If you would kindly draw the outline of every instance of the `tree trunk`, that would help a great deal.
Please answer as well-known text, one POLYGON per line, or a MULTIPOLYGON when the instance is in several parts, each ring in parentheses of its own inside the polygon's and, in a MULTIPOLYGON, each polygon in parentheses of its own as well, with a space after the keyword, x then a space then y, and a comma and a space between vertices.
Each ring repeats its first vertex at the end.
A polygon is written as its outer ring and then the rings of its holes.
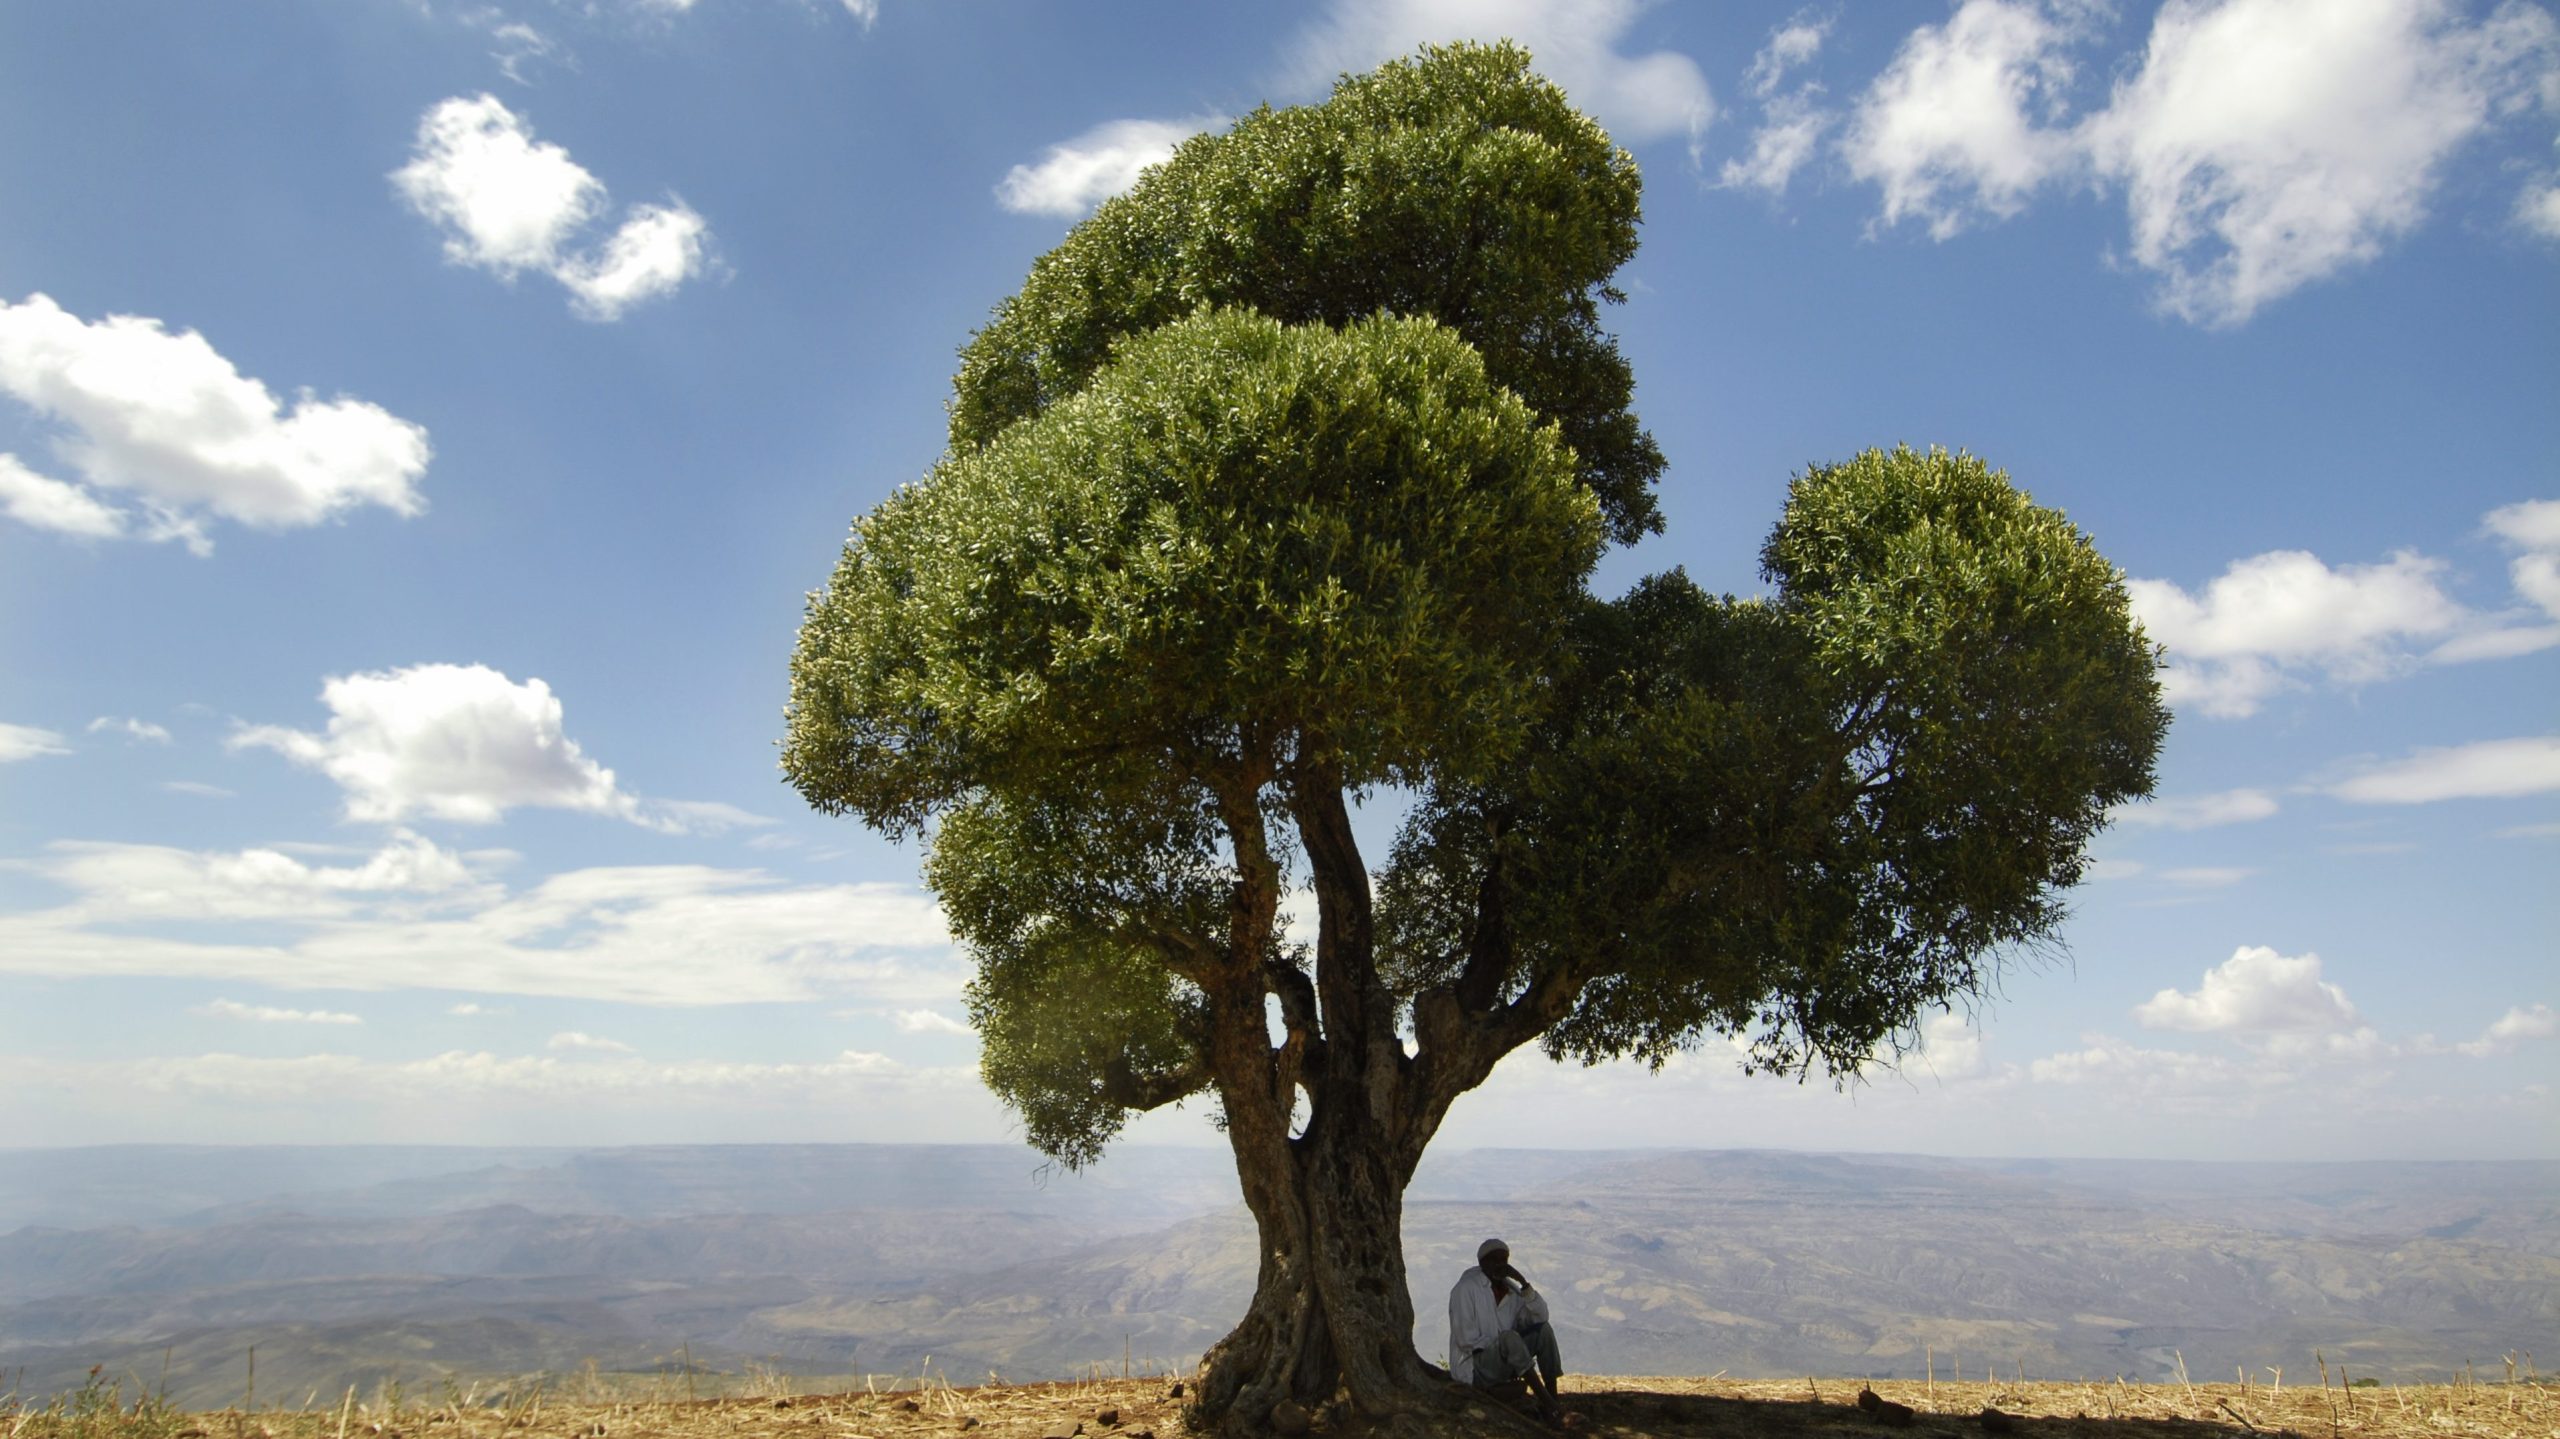
POLYGON ((1267 1432, 1272 1407, 1287 1399, 1311 1411, 1341 1395, 1359 1412, 1372 1419, 1439 1406, 1446 1374, 1423 1361, 1414 1348, 1414 1316, 1401 1249, 1402 1190, 1408 1177, 1383 1138, 1337 1106, 1283 1147, 1238 1144, 1239 1174, 1258 1226, 1262 1249, 1256 1294, 1241 1325, 1204 1357, 1199 1414, 1235 1432, 1267 1432))

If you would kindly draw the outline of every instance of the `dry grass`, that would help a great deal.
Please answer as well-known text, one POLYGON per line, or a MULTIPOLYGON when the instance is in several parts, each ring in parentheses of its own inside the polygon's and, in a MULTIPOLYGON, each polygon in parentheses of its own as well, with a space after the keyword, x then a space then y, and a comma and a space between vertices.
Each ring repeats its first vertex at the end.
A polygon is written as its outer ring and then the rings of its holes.
MULTIPOLYGON (((1932 1437, 2004 1434, 2013 1439, 2208 1439, 2560 1439, 2560 1396, 2539 1380, 2347 1389, 2334 1385, 1881 1382, 1876 1393, 1916 1411, 1909 1425, 1893 1426, 1855 1406, 1860 1380, 1807 1378, 1786 1381, 1588 1376, 1567 1378, 1566 1399, 1588 1421, 1583 1432, 1615 1439, 1678 1439, 1705 1435, 1883 1439, 1897 1427, 1932 1437), (1979 1418, 1987 1407, 2015 1417, 2014 1427, 1988 1431, 1979 1418)), ((362 1400, 350 1392, 333 1405, 184 1414, 144 1399, 130 1405, 105 1381, 38 1407, 0 1398, 0 1439, 918 1439, 925 1435, 996 1439, 1186 1435, 1180 1400, 1163 1377, 957 1387, 935 1381, 832 1393, 794 1393, 788 1376, 767 1374, 765 1397, 683 1398, 680 1389, 657 1398, 578 1403, 574 1379, 561 1393, 539 1384, 496 1398, 448 1394, 444 1403, 417 1403, 394 1390, 362 1400)), ((1318 1432, 1358 1433, 1346 1424, 1318 1432)))

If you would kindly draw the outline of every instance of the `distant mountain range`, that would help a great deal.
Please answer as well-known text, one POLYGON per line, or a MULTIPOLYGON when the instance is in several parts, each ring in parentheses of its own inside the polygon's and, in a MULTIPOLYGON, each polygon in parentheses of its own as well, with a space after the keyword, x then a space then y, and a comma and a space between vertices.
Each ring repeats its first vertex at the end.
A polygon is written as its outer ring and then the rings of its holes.
MULTIPOLYGON (((1037 1379, 1130 1361, 1167 1369, 1193 1360, 1242 1313, 1255 1271, 1254 1236, 1223 1152, 1133 1147, 1080 1176, 1045 1170, 1027 1150, 989 1146, 713 1146, 591 1150, 145 1147, 0 1151, 0 1389, 40 1395, 74 1386, 98 1363, 208 1408, 240 1399, 253 1344, 261 1399, 290 1403, 398 1381, 416 1395, 489 1388, 536 1375, 649 1376, 763 1369, 857 1383, 863 1373, 1037 1379)), ((1446 1289, 1485 1234, 1500 1233, 1551 1297, 1569 1365, 1597 1373, 1906 1376, 2024 1370, 2029 1377, 2229 1378, 2236 1367, 2309 1373, 2314 1349, 2362 1374, 2417 1379, 2560 1336, 2560 1164, 2171 1164, 1677 1151, 1474 1151, 1436 1156, 1410 1191, 1404 1226, 1422 1349, 1440 1347, 1446 1289)))

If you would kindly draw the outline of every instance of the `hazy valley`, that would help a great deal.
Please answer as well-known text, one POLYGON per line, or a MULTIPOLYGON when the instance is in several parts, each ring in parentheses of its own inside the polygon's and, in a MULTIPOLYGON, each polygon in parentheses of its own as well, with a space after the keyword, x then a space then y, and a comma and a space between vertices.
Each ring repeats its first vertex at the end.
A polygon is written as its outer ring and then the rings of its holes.
MULTIPOLYGON (((802 1376, 915 1373, 924 1363, 960 1382, 1187 1363, 1231 1325, 1252 1287, 1255 1245, 1221 1152, 1130 1148, 1083 1176, 1042 1171, 1035 1155, 1007 1146, 808 1146, 558 1150, 125 1148, 7 1152, 0 1164, 0 1385, 38 1394, 71 1386, 101 1362, 205 1407, 239 1399, 254 1343, 260 1396, 284 1402, 396 1380, 414 1388, 546 1374, 739 1374, 753 1365, 802 1376)), ((2361 1374, 2416 1379, 2560 1338, 2560 1164, 2163 1164, 1983 1161, 1755 1152, 1470 1152, 1436 1158, 1410 1193, 1404 1226, 1422 1348, 1439 1347, 1445 1289, 1485 1233, 1501 1233, 1552 1297, 1570 1366, 1597 1373, 1784 1375, 2004 1374, 2232 1377, 2235 1365, 2309 1373, 2314 1348, 2361 1374)))

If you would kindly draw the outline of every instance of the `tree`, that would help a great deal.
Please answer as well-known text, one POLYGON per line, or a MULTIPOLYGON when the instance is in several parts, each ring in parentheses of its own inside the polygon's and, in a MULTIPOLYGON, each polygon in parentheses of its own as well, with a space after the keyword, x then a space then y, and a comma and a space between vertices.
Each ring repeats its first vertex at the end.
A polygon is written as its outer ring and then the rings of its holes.
POLYGON ((2004 958, 2049 941, 2108 806, 2147 792, 2166 713, 2119 575, 2076 529, 1967 454, 1874 450, 1800 475, 1762 557, 1770 598, 1712 597, 1674 571, 1607 599, 1588 588, 1600 548, 1659 527, 1649 490, 1662 459, 1629 410, 1631 375, 1597 320, 1638 215, 1635 167, 1508 46, 1442 48, 1341 83, 1326 105, 1258 113, 1179 152, 1069 235, 963 352, 946 459, 860 521, 799 636, 783 765, 812 805, 927 841, 926 876, 977 969, 969 994, 988 1084, 1021 1115, 1032 1144, 1072 1166, 1093 1161, 1133 1113, 1202 1096, 1225 1128, 1263 1249, 1249 1312, 1204 1362, 1200 1414, 1249 1430, 1285 1398, 1414 1418, 1447 1400, 1415 1347, 1400 1237, 1401 1193, 1450 1105, 1525 1044, 1560 1058, 1661 1060, 1713 1034, 1746 1040, 1755 1068, 1848 1077, 1909 1034, 1920 1012, 1982 994, 2004 958), (1411 811, 1374 882, 1349 816, 1364 794, 1405 796, 1411 811), (1302 882, 1316 900, 1313 948, 1288 940, 1283 906, 1302 882))

